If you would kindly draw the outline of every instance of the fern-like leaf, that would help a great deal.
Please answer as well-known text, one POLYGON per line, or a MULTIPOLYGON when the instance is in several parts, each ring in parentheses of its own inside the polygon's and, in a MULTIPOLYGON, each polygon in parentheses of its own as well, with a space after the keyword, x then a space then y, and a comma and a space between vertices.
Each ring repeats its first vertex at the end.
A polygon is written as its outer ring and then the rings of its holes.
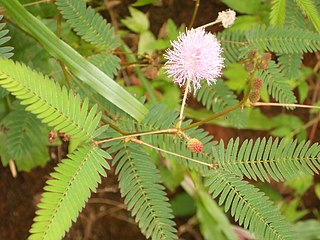
MULTIPOLYGON (((215 85, 211 86, 202 87, 199 91, 196 92, 196 97, 197 101, 201 102, 206 108, 206 109, 211 110, 216 113, 220 112, 226 108, 233 106, 239 103, 235 94, 224 84, 222 80, 218 80, 215 85)), ((231 122, 233 126, 240 127, 245 125, 244 117, 239 109, 229 113, 227 116, 228 120, 231 122)))
POLYGON ((223 48, 222 56, 224 57, 227 64, 230 63, 238 62, 239 58, 242 49, 246 44, 245 34, 241 31, 231 31, 225 30, 227 31, 219 32, 216 37, 220 40, 221 45, 223 48))
MULTIPOLYGON (((125 202, 135 219, 136 222, 138 222, 142 232, 149 238, 156 240, 167 239, 177 239, 175 233, 176 231, 174 227, 175 223, 171 220, 173 217, 164 188, 160 183, 161 181, 159 173, 154 165, 150 156, 143 151, 139 150, 135 144, 131 143, 124 146, 117 154, 113 160, 113 165, 117 164, 116 169, 116 175, 118 173, 119 185, 122 196, 125 196, 125 202)), ((120 146, 124 144, 121 142, 120 146)))
POLYGON ((96 147, 89 145, 83 145, 71 154, 68 155, 69 159, 65 159, 55 168, 55 172, 51 173, 52 179, 48 180, 45 188, 46 192, 42 194, 42 198, 38 206, 41 209, 36 211, 36 216, 30 231, 31 234, 29 239, 61 239, 67 230, 71 227, 72 221, 75 222, 79 213, 84 206, 92 191, 94 192, 101 180, 101 175, 105 177, 106 175, 105 169, 111 169, 104 158, 110 159, 112 157, 109 154, 96 147))
POLYGON ((219 201, 219 205, 224 204, 225 211, 230 211, 232 216, 242 225, 246 228, 255 233, 257 239, 267 239, 284 240, 295 239, 290 229, 290 226, 286 223, 284 218, 280 214, 279 210, 273 206, 271 201, 265 195, 252 185, 230 172, 219 170, 215 170, 206 176, 206 186, 209 187, 209 193, 215 198, 220 195, 219 201))
POLYGON ((48 142, 47 137, 48 133, 44 127, 39 120, 34 115, 30 113, 25 111, 20 108, 14 110, 8 114, 2 122, 3 126, 6 130, 4 131, 5 135, 5 139, 1 143, 3 144, 1 154, 2 161, 5 165, 10 159, 14 160, 18 169, 27 171, 36 166, 42 165, 50 159, 46 146, 48 142))
POLYGON ((313 24, 316 30, 320 33, 320 15, 318 10, 313 0, 295 0, 295 1, 297 4, 311 21, 313 24))
POLYGON ((320 37, 318 33, 313 32, 303 29, 284 27, 279 27, 271 26, 267 27, 263 26, 258 26, 260 27, 252 28, 246 32, 246 37, 248 42, 252 47, 261 48, 266 51, 270 51, 281 54, 286 53, 291 53, 314 52, 320 50, 320 37))
POLYGON ((265 86, 267 86, 268 92, 275 100, 280 102, 281 103, 287 103, 291 104, 296 102, 296 98, 292 90, 290 85, 286 82, 287 78, 284 74, 279 66, 274 61, 270 61, 267 69, 261 70, 258 73, 258 77, 261 78, 265 86))
POLYGON ((286 14, 284 26, 291 28, 297 28, 304 29, 305 27, 305 21, 304 16, 302 12, 297 5, 296 6, 295 0, 286 0, 286 14))
POLYGON ((303 54, 301 53, 291 53, 287 54, 283 54, 278 57, 278 62, 281 68, 283 73, 287 78, 291 79, 298 76, 299 70, 301 66, 303 57, 303 54))
POLYGON ((101 15, 97 14, 92 8, 86 8, 86 2, 82 0, 57 0, 55 2, 62 15, 67 21, 79 36, 81 36, 85 41, 89 42, 94 45, 104 48, 106 51, 110 51, 118 47, 120 43, 119 36, 114 35, 114 31, 113 27, 104 20, 101 15))
POLYGON ((239 139, 234 140, 232 138, 227 145, 226 150, 223 141, 220 142, 219 146, 213 148, 213 154, 216 165, 239 176, 245 176, 251 179, 265 181, 265 180, 269 182, 270 177, 277 181, 287 179, 291 179, 297 176, 297 173, 301 171, 306 174, 318 173, 320 169, 320 146, 317 142, 310 147, 310 142, 303 141, 298 144, 296 140, 290 140, 288 143, 285 138, 281 140, 269 138, 268 140, 259 138, 255 142, 252 140, 245 140, 240 147, 239 144, 239 139))
POLYGON ((272 8, 270 14, 270 23, 273 25, 277 26, 281 26, 284 24, 285 18, 286 4, 286 0, 273 0, 272 4, 272 8))
POLYGON ((86 141, 90 140, 101 118, 101 113, 97 114, 97 106, 95 106, 88 112, 88 98, 82 103, 79 96, 75 96, 72 91, 68 92, 64 86, 61 90, 61 87, 46 77, 33 71, 26 66, 6 59, 0 59, 0 85, 21 100, 21 105, 27 105, 26 110, 31 112, 44 122, 58 130, 82 141, 86 141))
MULTIPOLYGON (((4 29, 5 25, 5 23, 0 23, 0 46, 4 44, 10 40, 10 36, 7 36, 9 30, 4 29)), ((0 57, 5 58, 9 58, 14 55, 13 54, 11 51, 13 50, 13 47, 6 46, 4 47, 0 47, 0 57)), ((0 15, 0 21, 4 18, 2 17, 4 16, 0 15)))
POLYGON ((92 56, 90 58, 90 62, 92 63, 109 76, 111 77, 115 76, 120 68, 120 60, 117 56, 113 55, 112 54, 107 52, 103 52, 92 56))

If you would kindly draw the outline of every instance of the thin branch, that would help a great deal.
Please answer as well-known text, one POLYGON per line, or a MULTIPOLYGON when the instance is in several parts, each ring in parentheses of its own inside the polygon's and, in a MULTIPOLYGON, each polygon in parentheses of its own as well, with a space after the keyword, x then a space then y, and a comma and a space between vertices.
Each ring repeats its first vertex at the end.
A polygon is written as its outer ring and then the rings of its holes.
POLYGON ((196 163, 204 165, 212 169, 216 168, 215 167, 215 165, 199 161, 182 155, 165 150, 149 144, 137 139, 133 138, 131 138, 130 141, 140 145, 143 145, 159 151, 162 152, 175 156, 191 161, 196 163))
POLYGON ((196 0, 196 1, 193 13, 192 18, 188 27, 188 29, 191 29, 195 21, 198 11, 200 4, 200 0, 196 0))
POLYGON ((184 109, 185 107, 186 101, 190 86, 190 79, 188 79, 186 85, 184 94, 182 102, 180 111, 179 120, 177 128, 180 129, 181 127, 182 122, 183 118, 184 109))
POLYGON ((258 106, 267 106, 284 107, 292 107, 303 108, 316 109, 320 109, 320 106, 311 105, 295 104, 276 103, 270 103, 272 102, 267 103, 263 102, 257 102, 255 103, 251 103, 251 106, 257 107, 258 106))
POLYGON ((41 0, 37 1, 24 4, 22 5, 25 7, 31 6, 43 3, 50 3, 55 1, 53 0, 41 0))
POLYGON ((157 134, 162 134, 167 133, 171 134, 174 133, 178 133, 179 131, 178 129, 172 128, 170 129, 157 130, 155 131, 145 132, 130 134, 123 136, 116 137, 108 139, 100 140, 102 141, 97 141, 96 144, 100 144, 112 141, 120 140, 128 138, 131 138, 143 136, 157 134))

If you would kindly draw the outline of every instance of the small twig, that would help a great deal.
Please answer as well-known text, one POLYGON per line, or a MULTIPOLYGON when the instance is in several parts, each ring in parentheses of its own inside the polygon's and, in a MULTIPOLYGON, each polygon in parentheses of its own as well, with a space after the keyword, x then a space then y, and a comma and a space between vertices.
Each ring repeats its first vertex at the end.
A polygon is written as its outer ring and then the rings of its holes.
POLYGON ((204 165, 212 169, 216 168, 215 167, 215 165, 199 161, 185 156, 168 151, 157 147, 149 144, 137 139, 133 138, 131 138, 130 141, 140 145, 143 145, 159 151, 162 152, 175 156, 191 161, 196 163, 204 165))
POLYGON ((190 85, 190 79, 188 79, 186 85, 184 94, 182 102, 180 111, 179 120, 177 127, 179 130, 181 127, 182 122, 183 118, 183 115, 186 102, 187 96, 189 91, 190 85))
POLYGON ((198 11, 200 4, 200 0, 196 0, 196 1, 193 13, 192 18, 188 27, 188 29, 191 29, 195 21, 198 11))
POLYGON ((261 102, 257 102, 255 103, 251 103, 251 106, 257 107, 258 106, 267 106, 284 107, 292 107, 303 108, 316 109, 320 109, 320 106, 309 105, 297 104, 293 104, 277 103, 269 103, 261 102))
POLYGON ((118 208, 127 210, 127 206, 126 205, 110 199, 102 198, 90 198, 88 201, 89 204, 104 204, 114 206, 118 208))
POLYGON ((129 138, 144 136, 148 135, 159 134, 170 133, 168 134, 177 133, 178 131, 178 129, 172 128, 170 129, 157 130, 155 131, 145 132, 130 134, 123 136, 116 137, 108 139, 100 140, 102 141, 97 141, 96 144, 106 143, 107 142, 129 138))
POLYGON ((39 0, 39 1, 27 3, 26 4, 22 4, 22 6, 26 7, 35 5, 43 3, 50 3, 55 1, 53 0, 39 0))

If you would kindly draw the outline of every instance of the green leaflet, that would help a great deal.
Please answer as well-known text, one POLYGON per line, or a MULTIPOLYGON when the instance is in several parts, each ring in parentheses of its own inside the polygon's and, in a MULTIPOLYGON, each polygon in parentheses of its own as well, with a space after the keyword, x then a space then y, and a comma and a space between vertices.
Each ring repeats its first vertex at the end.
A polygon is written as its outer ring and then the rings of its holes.
POLYGON ((26 109, 34 114, 45 123, 59 131, 64 132, 73 137, 85 142, 91 140, 95 130, 101 118, 101 113, 97 114, 97 106, 95 106, 88 112, 89 109, 88 98, 83 103, 78 95, 74 96, 72 91, 67 91, 64 87, 62 88, 51 80, 41 74, 35 72, 23 64, 15 63, 11 60, 4 59, 0 59, 0 85, 21 100, 21 104, 27 106, 26 109))
POLYGON ((246 37, 249 44, 253 47, 270 51, 281 54, 286 53, 291 53, 314 52, 320 50, 320 38, 319 34, 314 32, 303 29, 296 28, 290 27, 260 26, 255 28, 251 28, 250 30, 246 31, 246 37))
POLYGON ((30 230, 31 235, 30 235, 29 239, 40 239, 44 240, 49 239, 62 239, 66 231, 71 227, 72 221, 75 222, 80 211, 81 211, 91 194, 92 190, 94 193, 102 176, 106 177, 105 169, 111 169, 104 158, 110 159, 112 157, 109 154, 91 145, 83 145, 76 150, 71 154, 68 155, 69 159, 65 159, 55 168, 55 172, 51 173, 52 179, 48 180, 45 187, 45 191, 42 195, 41 202, 37 205, 40 209, 36 211, 36 217, 34 218, 34 222, 30 230))
POLYGON ((297 140, 290 140, 288 143, 285 138, 280 140, 278 138, 274 139, 270 138, 268 140, 259 138, 255 141, 251 140, 245 140, 240 147, 239 142, 239 137, 235 140, 231 139, 225 148, 223 141, 221 141, 219 145, 213 148, 213 155, 216 162, 219 167, 242 177, 243 175, 250 179, 265 181, 270 182, 270 177, 277 181, 281 180, 294 178, 300 171, 306 174, 318 173, 320 169, 320 147, 318 143, 314 143, 311 147, 309 142, 302 141, 298 145, 297 140))
MULTIPOLYGON (((10 36, 5 36, 8 34, 9 30, 4 29, 5 25, 5 23, 0 23, 0 46, 4 44, 10 40, 10 36)), ((6 47, 2 47, 4 46, 0 47, 0 57, 5 58, 9 58, 13 56, 13 53, 11 52, 13 49, 13 47, 5 46, 6 47)), ((4 18, 2 17, 4 16, 0 15, 0 21, 4 18)))
POLYGON ((282 26, 285 20, 286 6, 286 0, 276 0, 272 1, 272 9, 270 13, 270 24, 277 26, 282 26))
POLYGON ((1 123, 1 125, 4 129, 1 133, 1 141, 0 154, 2 163, 6 166, 10 160, 14 160, 14 161, 19 171, 28 171, 36 166, 43 165, 50 159, 48 149, 47 151, 48 139, 48 129, 32 114, 24 110, 20 107, 12 111, 5 117, 1 123))
POLYGON ((25 10, 17 0, 8 1, 6 0, 0 0, 0 5, 4 6, 8 13, 16 20, 17 24, 23 28, 38 40, 48 51, 51 54, 58 59, 63 62, 74 75, 83 81, 87 83, 94 89, 108 100, 120 108, 139 121, 140 121, 144 118, 148 111, 142 104, 129 93, 121 87, 109 77, 96 67, 85 59, 68 45, 55 36, 55 34, 48 29, 44 24, 25 10))
POLYGON ((269 94, 277 101, 281 103, 286 103, 291 104, 296 102, 296 98, 293 92, 291 87, 288 82, 286 82, 287 79, 279 65, 272 60, 268 63, 268 68, 266 69, 259 70, 257 76, 259 79, 260 77, 264 84, 264 86, 267 86, 268 94, 269 94))
POLYGON ((231 214, 238 223, 256 234, 257 239, 265 239, 288 240, 295 239, 289 225, 287 224, 277 208, 273 206, 271 201, 265 195, 252 185, 230 172, 225 171, 221 170, 213 170, 208 174, 206 176, 206 185, 209 189, 209 193, 215 198, 220 195, 219 201, 219 205, 224 204, 225 212, 230 210, 231 214))
POLYGON ((318 33, 320 33, 320 14, 315 4, 315 1, 311 0, 295 0, 296 3, 308 17, 310 19, 318 33))
POLYGON ((116 165, 116 173, 118 176, 121 195, 125 197, 125 203, 139 225, 141 230, 146 236, 146 238, 150 238, 154 240, 164 240, 177 239, 176 230, 174 227, 175 223, 171 220, 173 217, 171 208, 162 185, 159 173, 150 156, 143 151, 137 149, 137 145, 132 143, 126 144, 121 142, 119 145, 120 150, 113 159, 113 165, 116 165))
MULTIPOLYGON (((239 102, 236 95, 223 83, 223 80, 219 79, 214 85, 210 86, 203 86, 200 90, 196 92, 197 101, 202 103, 202 105, 206 107, 207 110, 212 110, 214 114, 223 111, 225 108, 233 106, 238 104, 239 102)), ((234 125, 232 126, 240 127, 245 125, 245 115, 238 109, 231 112, 227 115, 228 120, 234 125)))
POLYGON ((117 48, 120 44, 120 39, 118 35, 114 35, 114 30, 109 23, 107 24, 105 20, 90 7, 86 8, 86 2, 82 0, 56 0, 55 3, 63 16, 80 37, 81 36, 85 41, 102 48, 107 52, 111 52, 113 49, 117 48))

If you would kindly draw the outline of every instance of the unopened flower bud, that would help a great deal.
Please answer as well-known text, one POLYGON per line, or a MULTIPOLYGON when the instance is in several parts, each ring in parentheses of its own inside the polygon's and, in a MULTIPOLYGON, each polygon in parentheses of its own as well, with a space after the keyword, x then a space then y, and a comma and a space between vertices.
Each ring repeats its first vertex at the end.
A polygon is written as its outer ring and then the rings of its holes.
POLYGON ((245 67, 248 72, 252 72, 254 69, 254 63, 250 61, 245 63, 245 67))
POLYGON ((195 138, 191 138, 189 141, 188 139, 187 146, 190 150, 191 152, 198 153, 202 152, 203 148, 203 144, 197 139, 195 138))
POLYGON ((260 91, 263 86, 263 82, 262 82, 261 78, 256 78, 253 83, 253 90, 256 91, 260 91))
POLYGON ((255 103, 259 101, 260 97, 260 91, 254 90, 250 92, 249 99, 251 103, 255 103))
POLYGON ((226 10, 228 11, 223 11, 218 13, 218 16, 217 21, 221 21, 224 28, 228 28, 228 27, 232 26, 236 18, 236 12, 230 9, 226 10))

